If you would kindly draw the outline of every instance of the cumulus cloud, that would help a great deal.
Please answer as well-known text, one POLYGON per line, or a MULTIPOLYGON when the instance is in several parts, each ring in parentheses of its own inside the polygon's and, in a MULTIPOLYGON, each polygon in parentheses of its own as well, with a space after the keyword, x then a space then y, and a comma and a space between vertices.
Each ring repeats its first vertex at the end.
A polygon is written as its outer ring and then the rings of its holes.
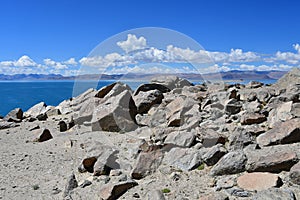
POLYGON ((13 61, 4 61, 0 62, 0 66, 8 66, 25 67, 36 67, 40 65, 38 64, 34 61, 28 56, 27 55, 23 55, 23 56, 18 59, 19 60, 13 61))
POLYGON ((127 53, 131 52, 132 51, 146 48, 147 44, 146 43, 146 39, 143 37, 142 36, 138 38, 137 36, 132 34, 128 34, 127 36, 127 40, 123 41, 121 41, 117 42, 117 45, 121 48, 127 53))

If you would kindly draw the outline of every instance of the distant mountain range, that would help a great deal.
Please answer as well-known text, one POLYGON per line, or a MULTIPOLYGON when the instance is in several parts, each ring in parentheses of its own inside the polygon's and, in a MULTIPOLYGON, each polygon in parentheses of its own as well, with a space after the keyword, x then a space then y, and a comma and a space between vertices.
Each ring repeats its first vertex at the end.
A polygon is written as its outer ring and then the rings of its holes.
MULTIPOLYGON (((115 75, 101 74, 103 75, 95 74, 90 74, 74 76, 64 76, 57 74, 47 74, 49 75, 41 74, 22 74, 8 75, 0 74, 0 81, 13 81, 48 80, 104 80, 135 79, 149 79, 153 77, 158 76, 157 74, 138 74, 133 73, 129 74, 119 74, 115 75)), ((259 80, 278 79, 286 73, 286 71, 245 71, 233 70, 231 71, 216 73, 202 74, 187 73, 167 74, 169 75, 175 75, 184 78, 194 80, 203 80, 203 77, 208 80, 218 79, 221 78, 225 80, 241 80, 239 79, 248 80, 259 80)))

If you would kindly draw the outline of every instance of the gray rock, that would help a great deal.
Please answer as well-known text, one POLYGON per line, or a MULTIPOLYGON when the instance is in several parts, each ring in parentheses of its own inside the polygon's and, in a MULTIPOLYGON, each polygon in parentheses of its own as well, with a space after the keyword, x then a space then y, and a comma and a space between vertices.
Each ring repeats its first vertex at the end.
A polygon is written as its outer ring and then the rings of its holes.
POLYGON ((170 133, 169 133, 166 138, 164 142, 166 144, 174 144, 175 146, 186 147, 190 147, 193 143, 194 142, 196 137, 195 135, 195 131, 188 131, 190 132, 184 131, 175 131, 170 133))
POLYGON ((235 99, 230 99, 226 101, 225 102, 225 112, 229 114, 230 115, 236 114, 239 113, 242 107, 242 104, 238 101, 235 99))
POLYGON ((211 129, 198 128, 197 131, 197 136, 199 140, 200 140, 204 147, 212 147, 217 144, 225 144, 226 140, 226 139, 223 135, 218 132, 211 129))
POLYGON ((3 121, 1 118, 0 123, 0 131, 2 129, 6 129, 16 127, 21 125, 14 123, 16 122, 11 122, 3 121))
POLYGON ((289 102, 288 102, 277 105, 277 107, 269 112, 268 120, 269 126, 269 127, 273 128, 277 122, 283 122, 292 119, 293 117, 291 113, 292 109, 292 106, 293 102, 291 101, 289 102))
POLYGON ((147 200, 165 200, 165 198, 162 192, 163 191, 157 190, 152 190, 148 192, 147 195, 147 200))
POLYGON ((125 90, 116 96, 113 96, 104 102, 106 103, 101 104, 94 110, 92 119, 91 123, 92 131, 104 131, 117 132, 122 131, 126 132, 134 130, 138 127, 135 122, 135 116, 137 112, 136 107, 132 99, 130 91, 125 90))
POLYGON ((74 174, 74 172, 68 179, 67 183, 66 184, 65 189, 63 193, 63 197, 66 198, 71 194, 71 191, 78 187, 78 183, 74 174))
POLYGON ((251 135, 251 133, 245 130, 237 128, 229 137, 228 140, 229 140, 228 144, 229 146, 229 150, 241 150, 246 146, 252 143, 254 143, 255 138, 251 135))
POLYGON ((158 90, 162 93, 170 92, 170 88, 167 87, 163 85, 159 84, 151 83, 153 84, 149 83, 151 84, 143 84, 138 87, 134 93, 134 95, 138 95, 141 91, 145 92, 153 90, 158 90))
POLYGON ((24 115, 26 117, 37 117, 37 116, 46 112, 46 107, 48 106, 43 102, 41 102, 37 104, 32 107, 25 112, 24 115))
POLYGON ((101 175, 108 175, 110 170, 111 169, 115 169, 119 168, 118 162, 117 164, 116 161, 116 155, 118 151, 109 146, 103 144, 99 142, 91 142, 93 143, 89 143, 85 144, 87 153, 85 157, 82 161, 80 166, 78 167, 79 172, 84 172, 89 171, 87 172, 93 173, 98 176, 101 175))
POLYGON ((46 109, 46 111, 47 109, 46 114, 48 117, 60 115, 61 113, 59 109, 53 106, 47 106, 46 109))
POLYGON ((180 169, 184 171, 189 171, 196 168, 197 167, 201 164, 201 155, 199 151, 196 151, 192 149, 186 148, 180 148, 174 147, 176 148, 172 148, 164 157, 163 162, 164 163, 170 166, 180 169))
POLYGON ((295 184, 300 185, 300 162, 299 162, 293 166, 290 170, 289 176, 292 183, 293 182, 295 184))
POLYGON ((35 117, 37 118, 35 119, 38 119, 40 121, 46 121, 48 117, 46 113, 41 113, 35 117))
POLYGON ((152 83, 160 84, 172 90, 175 88, 183 88, 185 86, 191 86, 192 84, 188 81, 184 79, 174 76, 161 76, 152 79, 151 82, 152 83))
POLYGON ((218 161, 216 165, 215 164, 211 170, 210 174, 214 176, 221 175, 232 174, 239 173, 245 171, 245 169, 247 158, 243 152, 241 151, 237 151, 233 152, 230 152, 224 156, 218 161))
POLYGON ((115 184, 109 184, 105 185, 101 188, 100 189, 100 197, 104 200, 113 200, 117 199, 123 195, 125 193, 131 188, 137 185, 138 185, 138 183, 132 180, 130 180, 123 182, 119 182, 115 184))
POLYGON ((287 189, 274 188, 270 188, 270 189, 257 192, 253 197, 252 200, 262 200, 260 199, 267 200, 296 200, 294 193, 291 190, 287 189))
POLYGON ((23 118, 23 112, 21 108, 16 108, 14 109, 7 114, 3 119, 9 122, 20 122, 23 118))
POLYGON ((159 104, 162 102, 163 96, 162 92, 158 90, 152 90, 145 92, 141 91, 136 95, 133 96, 133 99, 137 108, 137 112, 140 113, 147 113, 151 107, 155 104, 159 104))
POLYGON ((274 85, 275 88, 281 89, 285 89, 292 84, 295 84, 300 83, 300 69, 295 67, 278 80, 274 85))
POLYGON ((139 179, 143 178, 148 175, 154 173, 156 170, 160 165, 163 158, 163 154, 161 150, 159 149, 151 151, 143 152, 140 153, 135 166, 131 174, 131 177, 134 179, 139 179))
POLYGON ((215 165, 220 159, 222 157, 227 153, 227 151, 223 146, 222 144, 218 144, 212 147, 202 156, 202 160, 209 166, 215 165))
POLYGON ((262 134, 257 137, 257 143, 261 146, 265 146, 277 144, 287 144, 291 143, 300 142, 300 118, 296 118, 286 121, 287 122, 277 123, 277 124, 274 128, 262 134))
POLYGON ((290 169, 298 160, 296 153, 288 149, 287 147, 283 146, 282 147, 278 146, 274 146, 270 147, 261 149, 258 149, 254 151, 246 151, 247 159, 248 157, 247 165, 246 167, 248 172, 276 172, 274 173, 280 172, 284 170, 289 171, 290 169))

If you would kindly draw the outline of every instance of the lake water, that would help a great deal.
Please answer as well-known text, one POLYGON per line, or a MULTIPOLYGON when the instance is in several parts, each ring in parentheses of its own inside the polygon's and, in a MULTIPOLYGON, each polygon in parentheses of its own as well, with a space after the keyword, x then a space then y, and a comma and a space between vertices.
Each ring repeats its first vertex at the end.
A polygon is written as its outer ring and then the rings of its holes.
MULTIPOLYGON (((48 105, 57 105, 64 100, 76 96, 90 88, 94 88, 98 89, 116 81, 78 81, 74 83, 74 81, 45 81, 23 82, 0 82, 0 115, 4 116, 11 110, 17 107, 19 107, 24 111, 28 110, 29 108, 38 103, 43 101, 48 105)), ((140 81, 122 81, 129 85, 132 89, 136 89, 142 82, 140 81)), ((261 82, 268 83, 272 83, 275 81, 265 80, 260 80, 261 82)), ((244 81, 247 83, 248 81, 244 81)))

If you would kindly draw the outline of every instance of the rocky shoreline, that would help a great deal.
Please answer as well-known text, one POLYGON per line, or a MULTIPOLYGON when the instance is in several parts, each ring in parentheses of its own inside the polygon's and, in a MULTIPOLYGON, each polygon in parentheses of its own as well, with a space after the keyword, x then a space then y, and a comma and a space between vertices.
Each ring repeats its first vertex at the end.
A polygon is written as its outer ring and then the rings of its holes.
POLYGON ((223 200, 228 199, 300 199, 300 69, 294 68, 273 85, 267 85, 257 82, 251 82, 247 85, 237 84, 229 85, 211 84, 193 85, 187 80, 173 76, 153 78, 150 83, 141 85, 134 92, 128 85, 118 82, 97 90, 90 89, 77 97, 62 102, 57 106, 48 106, 42 102, 34 106, 25 112, 18 108, 13 110, 0 121, 1 177, 0 199, 147 199, 152 200, 175 199, 223 200))

